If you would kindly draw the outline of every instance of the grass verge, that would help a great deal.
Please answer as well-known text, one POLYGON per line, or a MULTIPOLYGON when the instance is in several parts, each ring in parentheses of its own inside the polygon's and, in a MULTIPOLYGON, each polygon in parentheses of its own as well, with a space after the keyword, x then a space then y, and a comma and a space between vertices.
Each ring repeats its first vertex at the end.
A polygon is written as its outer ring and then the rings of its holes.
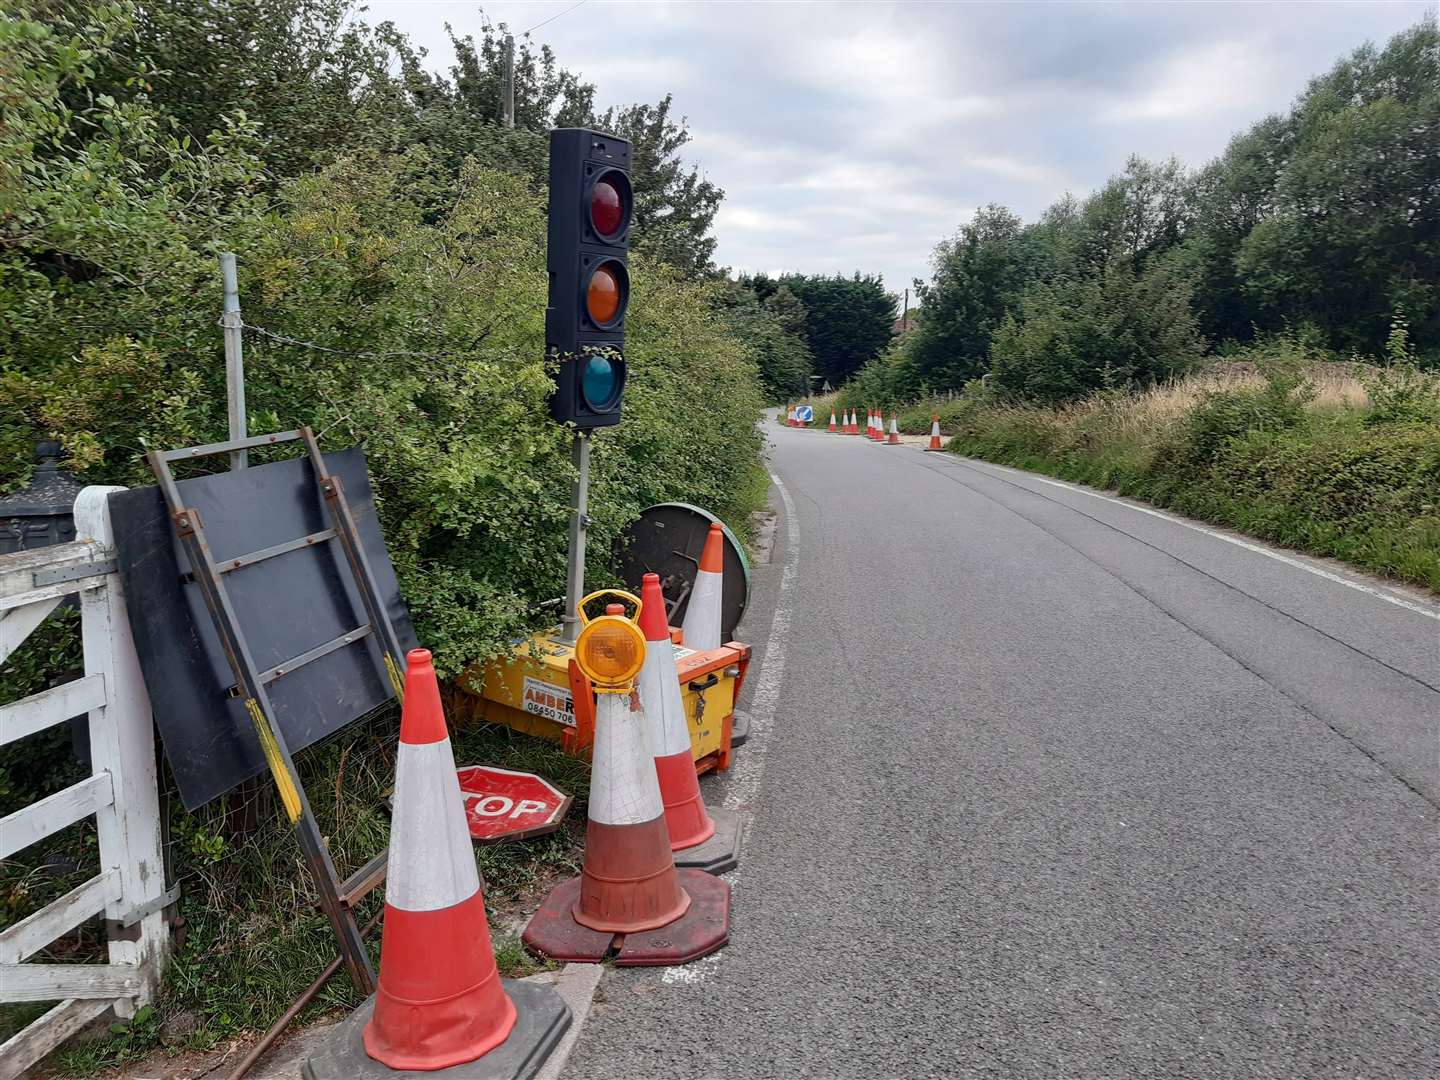
POLYGON ((1440 377, 1405 367, 1232 365, 1136 393, 1106 392, 1060 407, 1005 403, 978 389, 961 397, 949 415, 950 451, 1108 489, 1305 552, 1342 559, 1359 567, 1440 592, 1440 377))

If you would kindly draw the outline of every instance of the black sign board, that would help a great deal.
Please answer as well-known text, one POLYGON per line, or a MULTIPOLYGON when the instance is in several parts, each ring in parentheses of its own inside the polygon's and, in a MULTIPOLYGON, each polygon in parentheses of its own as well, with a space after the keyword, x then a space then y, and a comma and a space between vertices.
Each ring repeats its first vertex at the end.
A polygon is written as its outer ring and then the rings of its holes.
MULTIPOLYGON (((365 609, 339 544, 321 539, 276 554, 270 551, 328 531, 331 522, 309 460, 303 457, 177 482, 185 505, 198 510, 214 562, 225 575, 225 586, 257 668, 274 677, 266 686, 276 721, 292 753, 338 730, 393 697, 376 634, 367 632, 312 659, 305 655, 367 625, 365 609), (288 661, 307 660, 286 671, 288 661)), ((164 746, 185 806, 192 810, 268 769, 242 698, 231 695, 234 678, 157 486, 114 493, 110 498, 119 567, 139 658, 164 746)), ((381 534, 362 451, 355 448, 323 456, 329 471, 341 480, 376 586, 403 650, 416 647, 415 635, 381 534)))

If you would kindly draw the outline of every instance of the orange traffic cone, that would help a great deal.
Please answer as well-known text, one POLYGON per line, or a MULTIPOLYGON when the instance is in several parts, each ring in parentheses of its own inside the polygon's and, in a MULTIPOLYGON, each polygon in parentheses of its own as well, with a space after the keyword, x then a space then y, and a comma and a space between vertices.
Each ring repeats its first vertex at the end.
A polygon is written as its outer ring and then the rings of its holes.
POLYGON ((832 407, 832 410, 828 427, 828 433, 837 433, 837 422, 835 413, 832 407))
POLYGON ((855 434, 856 429, 853 410, 847 410, 845 413, 844 434, 848 435, 855 434))
POLYGON ((722 645, 721 634, 723 575, 724 530, 720 524, 712 523, 709 529, 689 598, 682 626, 684 646, 697 651, 716 649, 722 645))
POLYGON ((883 441, 883 421, 879 410, 871 410, 870 438, 874 441, 878 442, 883 441))
POLYGON ((554 887, 527 926, 521 939, 534 953, 560 961, 599 962, 612 954, 616 935, 624 935, 613 961, 619 965, 645 966, 683 963, 715 951, 728 940, 730 891, 727 882, 695 869, 677 870, 671 848, 655 763, 646 742, 646 721, 640 697, 632 688, 645 640, 633 623, 615 617, 618 604, 584 630, 576 644, 578 666, 586 670, 587 632, 596 624, 607 636, 594 642, 596 655, 628 665, 628 675, 610 684, 594 683, 597 697, 585 853, 581 876, 554 887))
POLYGON ((892 412, 887 442, 891 445, 896 445, 900 444, 900 439, 897 424, 897 415, 892 412))
POLYGON ((304 1080, 378 1080, 396 1075, 394 1070, 439 1070, 469 1063, 464 1075, 482 1080, 528 1075, 551 1053, 571 1021, 569 1009, 552 987, 500 979, 494 957, 481 887, 431 656, 425 649, 408 653, 389 847, 379 985, 376 994, 334 1029, 302 1066, 304 1080))
POLYGON ((737 866, 738 817, 723 810, 708 811, 699 788, 688 718, 682 701, 674 651, 658 574, 646 573, 642 580, 640 625, 646 639, 646 657, 638 679, 638 689, 646 720, 647 742, 654 759, 668 833, 677 866, 694 866, 715 874, 737 866))
POLYGON ((366 1053, 393 1069, 438 1069, 477 1059, 504 1041, 516 1023, 516 1009, 502 988, 491 944, 483 899, 430 652, 418 648, 408 654, 386 887, 386 906, 379 981, 374 1012, 363 1033, 366 1053))
POLYGON ((937 414, 932 417, 932 427, 929 442, 925 449, 928 451, 941 451, 942 449, 939 419, 937 414))

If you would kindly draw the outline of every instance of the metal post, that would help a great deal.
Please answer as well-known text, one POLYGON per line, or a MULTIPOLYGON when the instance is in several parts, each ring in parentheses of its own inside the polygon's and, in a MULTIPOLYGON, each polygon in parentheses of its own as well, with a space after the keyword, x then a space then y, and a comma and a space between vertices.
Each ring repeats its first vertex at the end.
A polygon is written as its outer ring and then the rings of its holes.
MULTIPOLYGON (((242 320, 240 311, 235 253, 225 252, 220 255, 224 299, 222 320, 225 350, 229 441, 247 438, 247 431, 242 334, 242 320)), ((230 453, 231 469, 245 469, 248 464, 248 452, 244 449, 230 453)))
POLYGON ((512 35, 507 34, 505 41, 505 69, 503 95, 503 126, 507 128, 513 128, 515 116, 514 95, 514 39, 512 35))
POLYGON ((590 447, 590 432, 577 432, 572 443, 572 461, 577 471, 577 476, 572 489, 572 514, 569 531, 569 552, 565 609, 562 615, 562 640, 573 645, 577 638, 580 626, 577 607, 584 594, 585 556, 588 523, 588 494, 590 447))

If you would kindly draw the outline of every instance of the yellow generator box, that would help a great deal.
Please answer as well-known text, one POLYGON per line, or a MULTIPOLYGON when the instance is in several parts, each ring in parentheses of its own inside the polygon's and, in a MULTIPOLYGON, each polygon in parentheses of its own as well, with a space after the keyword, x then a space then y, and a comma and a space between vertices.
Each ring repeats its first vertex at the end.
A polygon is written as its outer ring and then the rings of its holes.
MULTIPOLYGON (((510 655, 464 670, 456 684, 468 700, 460 704, 460 718, 482 720, 560 743, 567 752, 587 757, 593 740, 595 715, 593 687, 574 661, 574 648, 561 640, 557 629, 526 638, 510 655)), ((734 641, 712 650, 696 651, 673 645, 697 772, 729 769, 732 752, 731 739, 735 706, 748 669, 751 647, 734 641)))

